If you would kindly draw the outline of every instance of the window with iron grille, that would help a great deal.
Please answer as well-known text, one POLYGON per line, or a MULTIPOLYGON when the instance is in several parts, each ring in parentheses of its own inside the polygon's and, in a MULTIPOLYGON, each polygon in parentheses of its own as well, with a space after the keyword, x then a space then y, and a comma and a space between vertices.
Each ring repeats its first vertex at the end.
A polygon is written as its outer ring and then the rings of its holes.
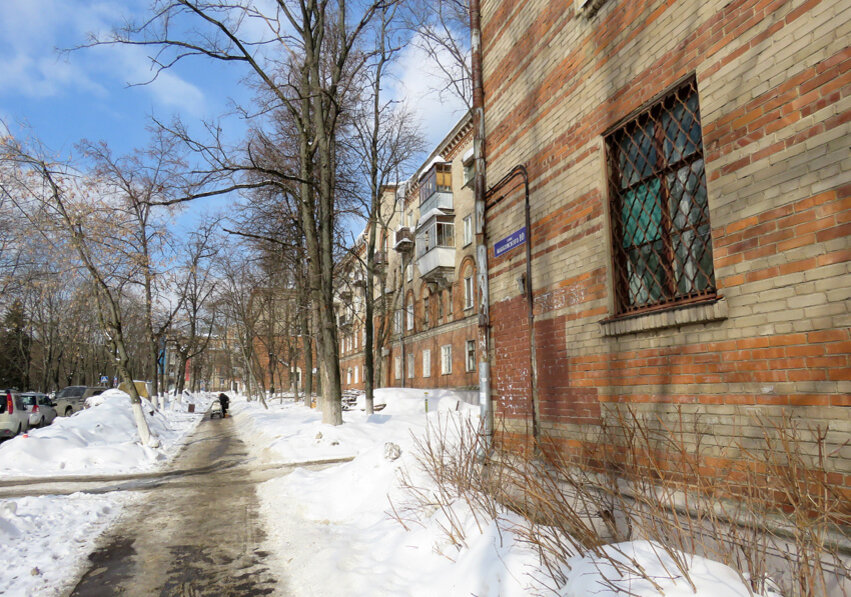
POLYGON ((696 81, 691 79, 606 137, 611 207, 615 292, 618 314, 626 314, 714 296, 716 290, 712 257, 710 220, 707 199, 699 105, 696 81))

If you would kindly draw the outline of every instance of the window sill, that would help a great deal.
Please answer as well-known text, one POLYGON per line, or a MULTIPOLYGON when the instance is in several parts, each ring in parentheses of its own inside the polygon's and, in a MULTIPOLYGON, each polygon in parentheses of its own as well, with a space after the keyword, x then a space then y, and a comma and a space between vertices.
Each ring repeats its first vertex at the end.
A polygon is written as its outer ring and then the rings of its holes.
POLYGON ((728 315, 728 305, 726 299, 721 297, 710 302, 672 307, 666 310, 618 319, 601 321, 603 336, 607 337, 631 334, 651 330, 663 329, 696 323, 702 323, 726 319, 728 315))

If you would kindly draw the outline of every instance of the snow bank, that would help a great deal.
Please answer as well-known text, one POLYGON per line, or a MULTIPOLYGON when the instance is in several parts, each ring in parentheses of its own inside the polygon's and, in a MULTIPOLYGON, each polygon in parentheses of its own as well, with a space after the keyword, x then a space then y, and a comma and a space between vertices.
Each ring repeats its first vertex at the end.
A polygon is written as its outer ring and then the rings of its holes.
MULTIPOLYGON (((434 500, 431 506, 420 507, 414 516, 405 507, 411 505, 410 494, 399 487, 402 473, 423 492, 435 491, 416 464, 413 435, 425 433, 426 422, 442 422, 448 440, 463 417, 476 426, 479 408, 466 404, 452 391, 390 388, 376 391, 376 403, 387 406, 369 418, 363 411, 362 396, 353 410, 344 412, 344 426, 323 426, 320 413, 298 404, 271 404, 268 410, 253 402, 235 401, 233 408, 243 441, 269 461, 293 463, 347 456, 353 460, 319 470, 304 468, 261 485, 259 490, 270 553, 282 555, 279 565, 293 594, 306 596, 343 595, 441 597, 519 597, 546 592, 540 582, 547 580, 536 555, 509 530, 525 521, 507 511, 499 524, 471 511, 465 500, 434 500), (385 447, 389 441, 401 447, 399 459, 386 458, 385 447)), ((691 575, 696 591, 680 576, 669 555, 644 540, 608 547, 623 557, 637 559, 668 597, 743 597, 750 594, 732 568, 695 556, 689 556, 691 575)), ((607 560, 577 557, 571 560, 567 584, 556 593, 564 597, 619 595, 605 583, 604 575, 620 581, 624 590, 640 597, 657 596, 663 594, 642 578, 621 578, 607 560)))
POLYGON ((129 499, 125 494, 120 505, 115 495, 91 495, 78 493, 68 496, 52 496, 30 497, 0 501, 0 553, 5 554, 0 577, 0 594, 10 597, 49 596, 66 594, 63 587, 74 570, 86 562, 86 557, 94 548, 98 535, 114 522, 129 499))
POLYGON ((119 390, 107 390, 93 401, 94 406, 80 411, 69 417, 57 417, 49 427, 31 430, 28 434, 11 439, 0 445, 0 476, 30 477, 85 474, 90 475, 123 473, 147 471, 166 461, 186 434, 200 422, 201 414, 188 414, 178 411, 166 412, 156 411, 147 400, 143 399, 143 408, 150 430, 160 439, 161 445, 156 449, 141 445, 132 412, 129 395, 119 390))

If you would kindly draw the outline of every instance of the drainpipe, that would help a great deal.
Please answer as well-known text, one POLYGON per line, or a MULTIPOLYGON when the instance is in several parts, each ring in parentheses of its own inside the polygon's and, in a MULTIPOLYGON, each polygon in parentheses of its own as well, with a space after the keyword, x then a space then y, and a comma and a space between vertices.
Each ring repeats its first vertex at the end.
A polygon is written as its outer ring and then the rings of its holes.
MULTIPOLYGON (((491 197, 508 185, 510 181, 519 176, 523 178, 524 192, 524 223, 526 231, 525 253, 526 263, 525 273, 518 281, 527 304, 529 352, 530 356, 529 369, 529 384, 530 406, 532 421, 532 436, 536 444, 539 437, 539 400, 538 396, 536 344, 534 322, 534 297, 532 291, 532 243, 530 205, 529 176, 525 165, 518 164, 486 192, 486 198, 491 197)), ((493 208, 505 198, 508 193, 504 193, 492 202, 488 207, 493 208)))
POLYGON ((493 412, 491 396, 489 362, 489 290, 485 219, 486 187, 484 148, 485 139, 484 98, 482 75, 481 22, 480 7, 480 0, 470 0, 471 50, 472 110, 474 133, 474 160, 475 168, 474 184, 477 282, 479 293, 478 349, 479 359, 479 403, 483 424, 484 446, 489 452, 493 442, 493 412))

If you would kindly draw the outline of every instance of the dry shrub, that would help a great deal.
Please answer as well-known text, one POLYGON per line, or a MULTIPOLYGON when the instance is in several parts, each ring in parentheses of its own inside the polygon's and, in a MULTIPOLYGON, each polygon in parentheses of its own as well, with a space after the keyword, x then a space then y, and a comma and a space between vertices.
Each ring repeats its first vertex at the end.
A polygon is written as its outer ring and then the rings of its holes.
POLYGON ((603 578, 610 588, 629 594, 620 582, 629 578, 645 580, 658 587, 655 578, 613 544, 634 539, 647 539, 660 548, 660 561, 674 562, 667 574, 695 586, 689 575, 690 554, 697 554, 730 565, 757 596, 775 589, 787 597, 845 596, 850 570, 838 551, 851 523, 848 501, 828 481, 828 462, 840 448, 828 449, 827 429, 807 428, 789 416, 774 420, 756 416, 748 427, 759 431, 747 440, 729 441, 700 423, 700 416, 686 417, 678 408, 673 417, 643 416, 628 406, 610 412, 596 438, 581 455, 568 455, 553 441, 542 441, 529 453, 507 452, 489 445, 469 419, 442 415, 416 442, 417 461, 429 482, 417 485, 407 476, 402 480, 413 500, 391 514, 404 524, 441 509, 445 536, 460 549, 466 542, 464 526, 452 509, 459 499, 468 505, 480 529, 496 519, 505 529, 507 509, 521 514, 526 522, 509 529, 538 553, 543 573, 533 577, 541 592, 555 592, 566 583, 571 557, 589 555, 610 565, 616 578, 603 578))

